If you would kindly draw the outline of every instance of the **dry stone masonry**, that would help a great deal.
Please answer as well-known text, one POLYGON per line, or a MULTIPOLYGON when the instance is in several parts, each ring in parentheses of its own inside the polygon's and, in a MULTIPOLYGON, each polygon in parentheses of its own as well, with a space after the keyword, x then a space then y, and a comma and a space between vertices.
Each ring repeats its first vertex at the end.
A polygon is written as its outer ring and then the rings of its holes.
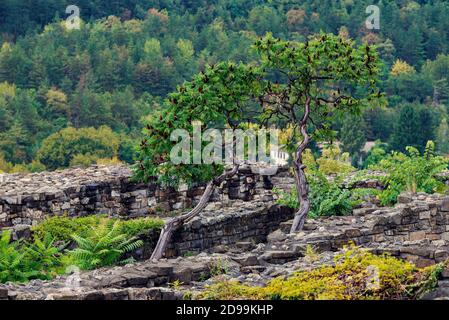
MULTIPOLYGON (((146 183, 137 183, 132 181, 130 168, 123 166, 94 166, 87 169, 77 168, 53 172, 48 172, 32 174, 22 174, 2 175, 0 181, 0 228, 21 225, 33 225, 40 221, 47 216, 61 215, 66 214, 72 217, 96 214, 105 214, 118 217, 133 218, 192 207, 202 194, 203 187, 199 186, 188 189, 185 185, 178 190, 159 188, 154 182, 146 183)), ((251 200, 271 200, 269 191, 272 187, 272 183, 267 176, 262 177, 253 173, 247 166, 239 171, 238 175, 224 184, 214 195, 214 199, 225 203, 232 199, 251 200)), ((278 180, 287 171, 280 168, 278 180)))
MULTIPOLYGON (((0 286, 0 295, 5 299, 102 299, 110 300, 137 299, 182 299, 183 293, 170 288, 169 283, 178 280, 182 282, 185 290, 199 290, 209 282, 209 278, 219 266, 227 268, 227 277, 261 286, 274 277, 290 274, 295 271, 311 268, 327 263, 332 263, 334 255, 344 246, 353 243, 377 253, 388 252, 394 256, 412 261, 418 266, 422 267, 445 261, 449 256, 449 198, 444 196, 419 194, 413 195, 405 194, 400 197, 400 203, 392 208, 375 208, 371 207, 360 208, 356 215, 344 217, 335 217, 312 219, 308 221, 303 232, 293 235, 287 233, 291 224, 292 213, 280 212, 279 206, 261 202, 237 202, 226 208, 211 207, 202 216, 191 222, 175 236, 176 240, 173 248, 177 248, 182 255, 176 258, 165 259, 155 263, 146 261, 119 267, 107 268, 79 274, 79 287, 71 288, 70 276, 62 276, 52 281, 33 281, 25 285, 8 284, 0 286), (255 216, 272 214, 278 216, 279 229, 272 225, 273 230, 264 240, 265 244, 249 240, 255 234, 248 234, 248 239, 241 235, 260 224, 254 222, 255 216), (231 225, 232 241, 202 242, 206 231, 200 231, 197 239, 195 230, 211 228, 209 232, 217 234, 231 225), (308 246, 312 246, 319 255, 319 261, 309 262, 305 257, 308 246), (201 249, 205 252, 187 258, 188 248, 201 249)), ((449 270, 445 270, 437 290, 425 297, 431 299, 449 297, 449 270)))
MULTIPOLYGON (((190 223, 185 225, 174 233, 171 243, 165 255, 168 257, 173 257, 197 254, 209 250, 220 252, 226 252, 226 247, 235 245, 238 243, 248 243, 250 244, 266 242, 269 234, 278 229, 281 224, 291 219, 293 215, 293 210, 283 207, 265 202, 245 202, 237 199, 232 206, 224 207, 218 202, 211 205, 199 216, 193 219, 190 223)), ((142 236, 145 246, 137 251, 134 257, 140 260, 149 259, 156 243, 158 239, 158 232, 151 232, 150 234, 142 236)))
MULTIPOLYGON (((79 286, 73 287, 73 275, 59 277, 52 281, 32 281, 25 285, 9 284, 0 286, 0 299, 97 299, 114 300, 135 299, 140 300, 181 299, 187 291, 201 290, 217 270, 217 266, 226 267, 227 277, 261 286, 272 278, 332 262, 335 254, 344 246, 353 243, 379 254, 386 252, 394 256, 414 262, 420 268, 447 260, 449 256, 449 197, 443 195, 413 194, 402 194, 397 205, 390 208, 380 207, 375 201, 365 203, 356 208, 351 216, 309 219, 302 233, 289 234, 294 211, 274 204, 272 185, 285 190, 292 188, 293 180, 284 170, 274 176, 266 177, 257 175, 247 168, 243 168, 236 177, 226 182, 214 196, 215 201, 209 204, 204 212, 177 231, 167 252, 167 258, 156 263, 147 261, 111 268, 106 268, 76 275, 79 286), (306 261, 306 251, 311 245, 320 256, 316 262, 306 261), (176 280, 182 281, 185 291, 173 290, 168 284, 176 280)), ((130 181, 130 170, 124 167, 94 167, 87 170, 73 169, 60 172, 21 176, 11 174, 0 188, 3 227, 19 227, 25 223, 32 224, 46 216, 67 213, 72 216, 91 214, 100 212, 125 218, 155 213, 158 204, 170 209, 187 207, 197 200, 202 191, 200 187, 175 191, 160 190, 153 184, 137 184, 130 181)), ((449 270, 445 270, 437 290, 427 295, 428 299, 449 298, 449 270)), ((148 259, 158 234, 147 235, 147 244, 140 254, 139 258, 148 259)), ((360 186, 382 187, 375 178, 360 186)))

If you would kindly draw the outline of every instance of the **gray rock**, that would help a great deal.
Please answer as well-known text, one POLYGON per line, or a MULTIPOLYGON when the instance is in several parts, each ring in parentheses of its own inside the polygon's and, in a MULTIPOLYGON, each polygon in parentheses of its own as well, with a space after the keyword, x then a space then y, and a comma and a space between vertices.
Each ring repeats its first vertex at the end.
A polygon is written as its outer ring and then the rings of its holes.
POLYGON ((440 210, 444 212, 449 212, 449 198, 445 198, 442 203, 440 210))
POLYGON ((0 288, 0 300, 7 300, 8 298, 8 289, 4 288, 0 288))
POLYGON ((285 262, 292 261, 297 259, 299 255, 297 252, 291 251, 266 251, 260 258, 260 259, 269 263, 280 264, 285 262))
POLYGON ((281 242, 287 239, 287 235, 279 229, 269 234, 267 238, 268 242, 281 242))
POLYGON ((412 202, 412 195, 409 193, 403 193, 398 196, 398 203, 405 204, 412 202))
POLYGON ((161 262, 162 263, 158 263, 151 266, 151 271, 159 276, 167 276, 172 273, 173 269, 173 265, 167 263, 161 262))
POLYGON ((173 282, 175 281, 179 281, 185 284, 189 284, 192 280, 192 269, 187 266, 176 266, 173 270, 172 274, 170 276, 169 281, 173 282))
POLYGON ((234 257, 232 257, 232 259, 244 267, 249 266, 254 266, 259 264, 257 255, 253 254, 245 254, 245 255, 234 257))

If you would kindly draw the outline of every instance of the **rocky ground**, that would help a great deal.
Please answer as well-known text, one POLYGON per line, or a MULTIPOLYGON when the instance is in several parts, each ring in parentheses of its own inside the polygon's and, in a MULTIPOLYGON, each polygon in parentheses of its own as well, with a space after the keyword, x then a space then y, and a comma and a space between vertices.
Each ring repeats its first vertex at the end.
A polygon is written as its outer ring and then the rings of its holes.
POLYGON ((74 188, 91 183, 94 181, 100 181, 104 183, 108 181, 112 181, 129 177, 132 174, 130 168, 126 166, 106 166, 100 165, 98 166, 92 166, 88 168, 72 168, 58 171, 27 174, 0 174, 0 196, 9 196, 16 197, 20 195, 51 194, 56 194, 61 193, 61 190, 65 190, 69 188, 74 188))
MULTIPOLYGON (((288 233, 291 221, 281 223, 280 228, 269 234, 266 243, 257 243, 246 241, 225 245, 218 245, 196 256, 165 259, 158 262, 146 261, 119 267, 101 269, 89 272, 80 272, 74 271, 73 275, 60 277, 51 281, 33 281, 25 285, 11 284, 0 286, 0 298, 7 299, 145 299, 182 299, 186 293, 199 292, 218 275, 255 285, 262 285, 271 279, 283 275, 288 275, 297 270, 306 270, 327 263, 332 263, 335 253, 350 242, 369 249, 376 253, 388 252, 394 256, 412 261, 418 266, 422 267, 445 261, 449 256, 449 199, 443 196, 422 194, 414 195, 405 194, 400 197, 399 204, 392 208, 378 208, 374 203, 366 204, 355 210, 353 216, 324 218, 308 221, 303 232, 293 235, 288 233), (312 247, 318 254, 314 260, 307 253, 308 246, 312 247)), ((449 299, 449 270, 445 270, 437 290, 426 297, 430 299, 449 299)), ((207 220, 212 212, 207 212, 203 220, 207 220)), ((239 202, 235 204, 240 208, 246 204, 239 202)))

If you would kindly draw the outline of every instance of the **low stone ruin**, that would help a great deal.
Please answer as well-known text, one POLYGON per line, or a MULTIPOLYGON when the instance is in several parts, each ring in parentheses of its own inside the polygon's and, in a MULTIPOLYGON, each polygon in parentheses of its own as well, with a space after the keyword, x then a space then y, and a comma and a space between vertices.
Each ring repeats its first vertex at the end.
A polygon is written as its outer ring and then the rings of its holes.
MULTIPOLYGON (((295 271, 313 268, 323 264, 332 263, 334 255, 344 246, 353 243, 378 254, 387 252, 396 257, 414 262, 420 268, 447 260, 449 256, 449 197, 443 195, 413 194, 402 194, 397 205, 393 207, 381 207, 375 202, 364 203, 354 210, 351 216, 308 219, 303 232, 289 235, 294 211, 275 204, 272 186, 287 190, 292 186, 292 178, 284 172, 269 178, 255 175, 250 171, 243 171, 235 178, 224 185, 214 196, 215 201, 210 204, 204 212, 177 231, 167 252, 169 258, 156 262, 143 261, 128 265, 102 269, 59 277, 51 281, 32 281, 25 285, 13 284, 0 285, 0 299, 100 299, 113 300, 182 299, 186 292, 201 291, 219 266, 226 266, 227 277, 256 285, 262 285, 275 277, 291 274, 295 271), (309 261, 305 256, 308 247, 312 247, 319 254, 317 261, 309 261), (178 280, 182 288, 171 288, 169 284, 178 280)), ((151 199, 160 191, 150 189, 146 195, 130 194, 143 186, 133 187, 124 169, 108 169, 100 167, 83 175, 79 169, 72 169, 62 174, 78 172, 75 181, 79 187, 78 198, 87 197, 87 190, 97 190, 90 195, 97 200, 93 208, 101 207, 114 191, 120 195, 114 203, 118 206, 123 205, 128 197, 133 197, 132 204, 145 199, 147 215, 151 199), (92 173, 97 170, 110 170, 109 179, 99 181, 92 173), (89 188, 89 184, 96 184, 95 188, 89 188)), ((67 178, 58 196, 49 201, 45 192, 45 200, 33 200, 33 195, 14 196, 10 193, 0 195, 10 223, 17 219, 32 219, 26 214, 51 202, 69 198, 73 187, 67 178), (37 201, 40 206, 28 208, 33 201, 37 201), (7 198, 22 199, 6 202, 7 198)), ((449 270, 445 270, 437 289, 425 297, 431 299, 449 299, 449 270)), ((143 259, 148 258, 158 234, 151 236, 141 255, 143 259)), ((9 186, 23 184, 28 178, 24 176, 15 179, 9 186)), ((63 211, 42 212, 44 216, 58 214, 63 211)), ((182 191, 184 200, 190 191, 182 191)), ((76 208, 72 216, 77 214, 76 208)))
MULTIPOLYGON (((51 281, 33 281, 25 285, 11 284, 0 286, 0 295, 7 299, 181 299, 184 293, 169 288, 168 283, 178 280, 182 282, 185 290, 200 290, 208 280, 214 267, 218 263, 226 265, 230 276, 238 280, 260 285, 277 276, 290 274, 295 271, 313 267, 325 263, 331 263, 334 255, 344 246, 353 243, 377 253, 388 252, 394 256, 412 261, 418 266, 422 267, 445 261, 449 256, 449 198, 443 196, 419 194, 400 196, 400 203, 393 208, 364 208, 357 211, 357 216, 335 217, 312 219, 308 221, 303 232, 292 235, 287 233, 292 220, 279 219, 277 228, 266 237, 264 242, 258 243, 258 238, 251 235, 239 237, 258 224, 251 223, 256 215, 275 213, 278 207, 272 203, 267 212, 261 212, 262 207, 266 209, 267 203, 239 202, 228 208, 229 212, 233 210, 240 212, 236 215, 217 212, 212 218, 212 210, 188 224, 179 234, 193 235, 197 232, 184 233, 188 230, 206 229, 212 227, 217 233, 232 225, 232 233, 235 240, 212 243, 200 247, 205 252, 189 257, 184 256, 170 259, 164 259, 159 262, 141 262, 120 267, 106 268, 78 274, 77 286, 73 287, 70 280, 72 276, 63 276, 51 281), (312 246, 319 254, 319 260, 315 262, 307 262, 304 258, 307 246, 312 246), (237 215, 242 223, 235 223, 237 215)), ((445 271, 444 276, 437 291, 428 297, 436 298, 447 297, 449 293, 445 286, 449 283, 449 272, 445 271)), ((179 250, 190 248, 187 242, 177 243, 179 250)))
MULTIPOLYGON (((154 182, 144 183, 132 182, 132 171, 127 166, 94 166, 86 169, 75 168, 60 171, 31 174, 22 174, 2 175, 0 182, 0 228, 21 225, 32 225, 37 223, 48 216, 61 215, 66 214, 71 217, 83 216, 93 214, 106 214, 112 217, 133 218, 159 213, 189 208, 196 203, 203 192, 204 186, 200 185, 189 188, 182 186, 177 190, 160 188, 154 182)), ((248 167, 242 167, 236 176, 224 183, 222 187, 218 189, 213 198, 222 203, 227 203, 231 200, 271 200, 269 191, 273 187, 273 183, 268 176, 261 176, 256 174, 248 167)), ((281 186, 287 183, 280 181, 286 176, 287 168, 280 168, 273 180, 281 186)))

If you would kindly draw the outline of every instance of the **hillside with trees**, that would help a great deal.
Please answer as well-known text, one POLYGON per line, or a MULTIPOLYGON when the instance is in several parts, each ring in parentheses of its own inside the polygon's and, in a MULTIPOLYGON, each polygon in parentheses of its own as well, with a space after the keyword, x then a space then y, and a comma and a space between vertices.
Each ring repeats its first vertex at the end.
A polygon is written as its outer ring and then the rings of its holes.
MULTIPOLYGON (((75 4, 67 0, 0 0, 0 300, 449 300, 449 19, 449 0, 244 0, 78 0, 75 4)), ((266 311, 277 304, 237 304, 232 314, 254 315, 253 308, 266 311)), ((205 307, 191 308, 187 302, 176 315, 209 314, 205 307)), ((170 305, 158 304, 145 311, 163 308, 164 315, 174 311, 170 305)))
POLYGON ((73 156, 79 160, 71 163, 94 163, 103 157, 131 163, 135 158, 135 147, 141 137, 141 129, 148 118, 162 106, 167 94, 206 66, 223 60, 250 63, 256 59, 251 44, 259 37, 270 31, 274 36, 287 40, 303 41, 310 35, 321 31, 337 34, 376 46, 383 62, 381 91, 386 93, 388 103, 381 109, 368 109, 355 119, 336 119, 333 124, 334 139, 342 142, 343 151, 350 152, 355 166, 363 166, 367 155, 362 149, 366 141, 381 141, 387 153, 392 150, 404 151, 408 145, 423 151, 427 140, 435 140, 438 152, 448 152, 449 43, 449 4, 445 1, 382 1, 379 5, 382 15, 380 30, 367 30, 364 26, 368 1, 306 1, 296 4, 286 1, 249 1, 239 4, 234 1, 219 0, 215 1, 82 1, 77 4, 81 10, 82 26, 80 30, 68 30, 65 25, 67 1, 10 1, 0 3, 0 30, 1 34, 0 69, 0 170, 12 172, 62 168, 69 166, 73 156), (119 144, 105 155, 100 141, 98 155, 87 145, 75 150, 65 129, 76 130, 91 128, 85 134, 95 136, 106 126, 119 144), (62 161, 49 153, 56 136, 71 157, 62 161), (357 139, 353 139, 353 122, 357 126, 357 139))

